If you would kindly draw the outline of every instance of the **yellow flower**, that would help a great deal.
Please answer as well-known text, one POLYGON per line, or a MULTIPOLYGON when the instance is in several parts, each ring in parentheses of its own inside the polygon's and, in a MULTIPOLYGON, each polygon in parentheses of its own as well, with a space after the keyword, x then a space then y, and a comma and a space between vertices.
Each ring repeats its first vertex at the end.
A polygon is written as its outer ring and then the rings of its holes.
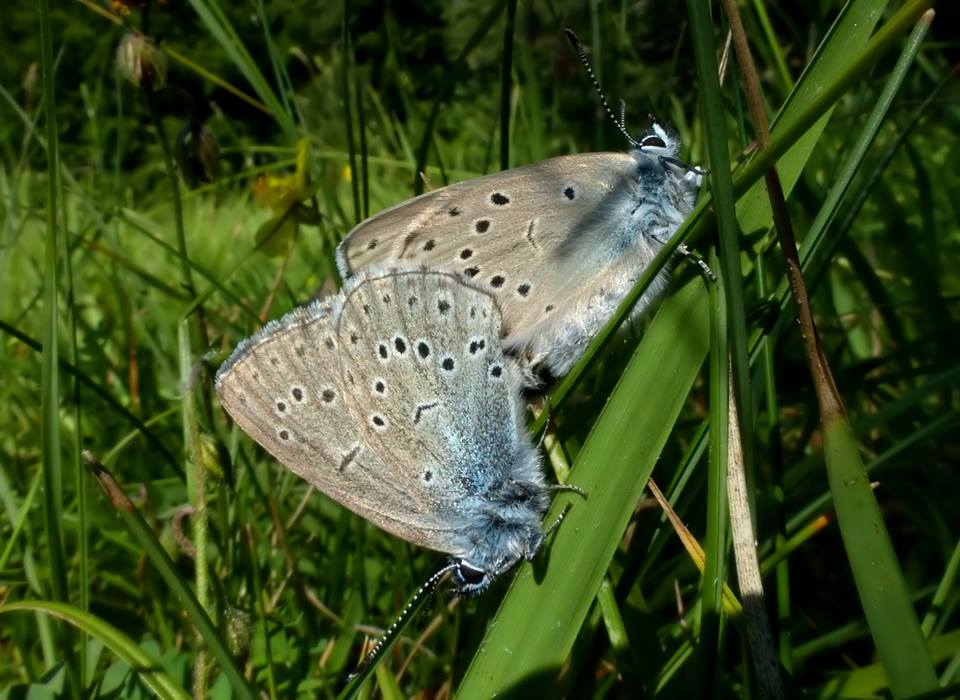
POLYGON ((295 173, 285 175, 277 175, 261 174, 254 183, 252 192, 254 201, 260 206, 269 208, 278 213, 284 213, 291 207, 301 202, 310 195, 306 186, 306 166, 308 151, 308 145, 306 139, 301 139, 298 143, 295 173))

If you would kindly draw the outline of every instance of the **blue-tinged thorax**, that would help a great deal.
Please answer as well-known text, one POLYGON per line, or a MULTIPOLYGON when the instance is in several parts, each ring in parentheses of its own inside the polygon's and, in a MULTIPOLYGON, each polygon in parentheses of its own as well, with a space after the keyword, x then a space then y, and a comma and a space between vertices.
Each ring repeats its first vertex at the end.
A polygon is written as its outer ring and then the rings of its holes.
POLYGON ((459 593, 471 595, 481 592, 494 580, 522 560, 532 558, 542 545, 544 535, 542 520, 549 504, 549 495, 540 473, 538 456, 531 446, 525 445, 516 452, 511 462, 501 471, 502 477, 488 484, 485 492, 465 499, 461 505, 461 513, 466 523, 457 535, 456 547, 450 552, 461 565, 454 571, 454 581, 459 593))

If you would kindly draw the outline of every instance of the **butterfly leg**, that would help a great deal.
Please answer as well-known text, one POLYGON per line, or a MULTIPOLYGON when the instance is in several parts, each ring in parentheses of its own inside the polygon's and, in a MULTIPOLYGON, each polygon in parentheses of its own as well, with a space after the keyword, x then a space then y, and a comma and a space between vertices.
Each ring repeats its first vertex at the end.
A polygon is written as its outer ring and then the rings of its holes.
MULTIPOLYGON (((550 535, 557 530, 571 508, 572 504, 568 502, 554 521, 543 532, 534 546, 530 548, 524 556, 528 561, 532 561, 543 547, 550 535)), ((578 486, 563 484, 557 484, 555 485, 548 485, 546 489, 557 491, 572 491, 586 498, 586 493, 578 486)))
POLYGON ((677 251, 682 255, 690 260, 698 266, 707 279, 711 282, 716 282, 716 276, 702 257, 688 248, 683 242, 677 247, 677 251))
POLYGON ((543 409, 547 414, 543 429, 537 445, 537 450, 541 449, 552 426, 552 419, 553 417, 550 411, 549 401, 546 401, 543 409))
POLYGON ((698 166, 693 166, 675 157, 661 155, 659 157, 660 161, 668 163, 690 174, 700 177, 709 174, 709 170, 698 166))
MULTIPOLYGON (((551 484, 546 486, 547 489, 551 491, 572 492, 577 494, 586 499, 588 494, 583 489, 578 486, 570 484, 551 484)), ((559 521, 555 524, 558 525, 559 521)))
POLYGON ((543 534, 543 542, 556 530, 557 530, 571 508, 572 504, 568 503, 551 525, 547 527, 543 534))

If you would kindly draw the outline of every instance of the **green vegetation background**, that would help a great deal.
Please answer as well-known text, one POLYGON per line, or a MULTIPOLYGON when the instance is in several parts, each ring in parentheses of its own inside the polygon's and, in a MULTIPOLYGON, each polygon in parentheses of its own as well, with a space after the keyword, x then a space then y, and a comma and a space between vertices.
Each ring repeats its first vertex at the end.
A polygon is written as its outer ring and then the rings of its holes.
MULTIPOLYGON (((167 54, 166 88, 148 95, 117 74, 117 47, 128 30, 107 18, 108 5, 70 0, 42 13, 42 3, 16 2, 0 6, 0 462, 0 697, 177 697, 199 686, 217 698, 248 693, 217 656, 219 638, 253 687, 272 697, 335 696, 361 653, 362 638, 383 628, 443 558, 385 535, 285 472, 229 423, 210 393, 210 370, 261 322, 340 285, 331 261, 336 241, 366 215, 403 200, 421 187, 418 162, 432 187, 567 152, 625 149, 560 30, 572 26, 587 46, 610 100, 625 100, 628 129, 640 133, 652 114, 682 137, 688 162, 706 162, 700 83, 687 7, 674 2, 370 3, 333 4, 171 1, 125 15, 124 22, 159 39, 167 54), (90 450, 121 483, 170 558, 165 570, 81 463, 80 449, 90 450), (56 276, 49 275, 47 104, 55 105, 63 190, 57 203, 56 276), (169 577, 196 585, 220 633, 202 629, 169 577), (198 150, 174 145, 202 127, 217 138, 220 161, 206 174, 198 150), (41 24, 50 28, 55 72, 43 74, 41 24), (161 132, 178 155, 174 197, 161 132), (205 503, 206 534, 184 509, 205 503), (184 391, 184 377, 203 359, 194 391, 184 391), (199 574, 191 551, 199 545, 208 575, 199 574), (51 402, 49 358, 61 379, 51 402), (39 346, 55 336, 58 356, 39 346), (188 258, 179 255, 178 222, 188 258)), ((945 698, 960 682, 958 464, 958 192, 960 111, 950 74, 958 57, 957 8, 943 4, 846 192, 836 179, 896 67, 906 34, 846 88, 789 195, 789 211, 800 241, 830 197, 840 193, 809 281, 815 317, 931 657, 945 698)), ((767 225, 741 232, 744 270, 763 263, 763 283, 753 271, 745 275, 747 329, 759 349, 752 376, 757 417, 753 500, 767 604, 787 688, 817 696, 875 697, 888 687, 876 651, 892 633, 868 624, 831 502, 818 412, 792 310, 769 301, 783 274, 782 260, 767 225)), ((704 582, 658 508, 643 499, 625 530, 605 534, 620 544, 581 602, 571 593, 539 593, 570 607, 570 651, 545 670, 522 643, 513 651, 506 693, 563 692, 572 698, 756 694, 743 625, 721 612, 717 636, 701 635, 704 582)), ((723 529, 708 471, 706 427, 715 419, 706 364, 682 395, 680 415, 653 454, 631 452, 637 440, 617 439, 609 410, 587 438, 626 367, 613 407, 636 405, 652 415, 671 411, 653 348, 683 356, 683 348, 653 345, 668 316, 645 338, 629 332, 606 347, 553 418, 558 444, 548 441, 554 471, 577 482, 578 454, 620 480, 635 466, 638 494, 649 468, 695 538, 723 529)), ((462 697, 484 697, 476 678, 491 665, 481 640, 509 585, 507 580, 478 600, 455 603, 442 594, 362 692, 394 696, 448 697, 468 674, 462 697)), ((839 2, 768 4, 741 6, 770 117, 783 105, 843 8, 839 2)), ((722 85, 729 154, 737 166, 754 142, 733 57, 722 85)), ((574 537, 595 518, 599 496, 575 505, 565 537, 574 537)), ((726 39, 727 19, 717 6, 712 14, 717 53, 726 39)), ((695 247, 707 255, 716 237, 707 215, 695 247)), ((698 284, 686 264, 676 273, 678 290, 698 284)), ((541 612, 534 596, 521 609, 535 628, 541 612)), ((871 32, 851 33, 851 61, 871 32)), ((878 15, 880 27, 900 8, 894 3, 878 15)), ((559 540, 550 564, 568 552, 559 540)), ((737 591, 731 565, 722 578, 737 591)))

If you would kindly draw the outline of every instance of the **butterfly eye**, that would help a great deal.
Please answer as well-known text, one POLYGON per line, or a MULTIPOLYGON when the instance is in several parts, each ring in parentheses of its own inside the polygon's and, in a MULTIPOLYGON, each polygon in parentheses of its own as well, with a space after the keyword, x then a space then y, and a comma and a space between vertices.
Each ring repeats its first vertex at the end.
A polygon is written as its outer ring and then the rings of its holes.
POLYGON ((458 564, 458 574, 465 584, 478 584, 482 582, 486 576, 486 572, 483 570, 476 567, 465 561, 461 560, 458 564))
POLYGON ((641 148, 666 148, 666 142, 660 137, 655 135, 651 135, 644 138, 641 143, 641 148))

